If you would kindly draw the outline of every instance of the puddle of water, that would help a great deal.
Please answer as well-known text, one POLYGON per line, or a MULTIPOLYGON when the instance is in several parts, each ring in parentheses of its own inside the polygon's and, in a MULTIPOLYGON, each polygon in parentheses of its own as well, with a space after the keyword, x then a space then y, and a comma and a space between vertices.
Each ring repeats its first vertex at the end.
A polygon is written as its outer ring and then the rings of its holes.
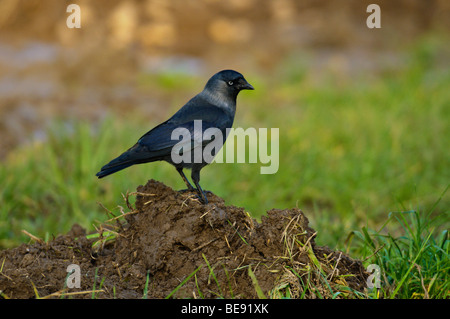
POLYGON ((18 69, 24 69, 34 64, 39 63, 50 63, 54 61, 57 57, 59 53, 59 49, 57 45, 43 43, 35 41, 31 41, 26 43, 19 47, 14 47, 10 45, 4 43, 0 43, 0 64, 13 68, 18 69))

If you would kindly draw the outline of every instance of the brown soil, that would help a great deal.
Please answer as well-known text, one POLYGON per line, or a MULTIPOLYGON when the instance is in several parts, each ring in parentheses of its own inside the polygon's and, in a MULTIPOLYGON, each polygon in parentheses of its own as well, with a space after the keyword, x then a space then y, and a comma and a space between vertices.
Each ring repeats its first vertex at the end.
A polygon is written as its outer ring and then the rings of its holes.
POLYGON ((129 205, 130 210, 99 227, 100 237, 87 239, 84 229, 75 224, 69 233, 57 237, 46 243, 39 241, 0 252, 0 298, 33 298, 38 297, 62 298, 127 298, 142 298, 146 289, 148 298, 166 298, 184 281, 180 288, 171 295, 176 298, 257 298, 263 296, 275 298, 284 296, 314 298, 319 295, 329 297, 340 291, 339 297, 351 297, 364 290, 367 275, 360 261, 354 260, 343 253, 315 245, 316 232, 308 226, 308 219, 299 209, 269 210, 260 223, 248 215, 243 208, 225 205, 223 200, 212 193, 208 193, 209 205, 202 205, 194 194, 177 192, 161 183, 151 180, 146 185, 137 187, 135 208, 129 205), (81 288, 66 288, 67 266, 76 263, 81 269, 81 288), (115 238, 107 240, 106 231, 116 231, 115 238))

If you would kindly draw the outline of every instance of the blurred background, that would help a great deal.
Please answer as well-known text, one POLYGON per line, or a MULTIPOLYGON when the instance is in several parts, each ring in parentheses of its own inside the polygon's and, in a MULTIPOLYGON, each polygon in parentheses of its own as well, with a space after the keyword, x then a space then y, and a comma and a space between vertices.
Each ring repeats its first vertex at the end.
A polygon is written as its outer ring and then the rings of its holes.
POLYGON ((134 144, 136 140, 154 126, 169 117, 190 98, 202 90, 208 78, 219 70, 230 68, 241 72, 256 90, 240 93, 234 127, 280 128, 279 171, 273 175, 259 175, 260 164, 213 164, 202 171, 202 186, 225 199, 227 204, 245 207, 257 219, 269 209, 298 207, 304 211, 317 231, 319 243, 342 248, 349 233, 363 226, 380 227, 392 211, 423 210, 442 217, 442 227, 448 227, 449 184, 450 62, 450 2, 445 0, 362 1, 290 0, 202 0, 192 1, 170 0, 114 1, 0 0, 0 248, 12 247, 29 239, 21 233, 22 229, 46 239, 69 230, 74 222, 92 230, 92 223, 107 219, 101 204, 117 215, 125 204, 122 195, 153 178, 180 190, 184 185, 175 170, 165 163, 135 166, 102 180, 94 176, 101 166, 134 144), (366 27, 367 5, 377 3, 381 9, 381 30, 366 27), (81 29, 68 29, 66 8, 73 2, 81 7, 81 29))

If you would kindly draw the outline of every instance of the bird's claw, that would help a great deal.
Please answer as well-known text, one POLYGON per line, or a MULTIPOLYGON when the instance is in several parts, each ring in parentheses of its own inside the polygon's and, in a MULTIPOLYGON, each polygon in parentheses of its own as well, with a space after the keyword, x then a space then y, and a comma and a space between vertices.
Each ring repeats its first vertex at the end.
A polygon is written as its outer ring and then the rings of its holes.
POLYGON ((188 188, 187 189, 183 189, 178 191, 180 193, 192 192, 196 192, 196 191, 193 187, 192 189, 188 188))
POLYGON ((180 193, 185 193, 194 192, 196 193, 195 197, 203 204, 208 204, 208 200, 206 194, 212 194, 212 192, 210 191, 205 191, 203 192, 205 193, 201 194, 195 189, 184 189, 177 191, 180 193))

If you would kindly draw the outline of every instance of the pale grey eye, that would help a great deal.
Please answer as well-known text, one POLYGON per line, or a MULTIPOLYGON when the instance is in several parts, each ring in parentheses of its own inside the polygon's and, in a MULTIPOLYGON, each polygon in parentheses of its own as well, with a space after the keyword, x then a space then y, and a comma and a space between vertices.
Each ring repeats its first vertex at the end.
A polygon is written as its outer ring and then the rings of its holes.
POLYGON ((233 81, 228 81, 228 85, 231 86, 234 84, 233 81))

